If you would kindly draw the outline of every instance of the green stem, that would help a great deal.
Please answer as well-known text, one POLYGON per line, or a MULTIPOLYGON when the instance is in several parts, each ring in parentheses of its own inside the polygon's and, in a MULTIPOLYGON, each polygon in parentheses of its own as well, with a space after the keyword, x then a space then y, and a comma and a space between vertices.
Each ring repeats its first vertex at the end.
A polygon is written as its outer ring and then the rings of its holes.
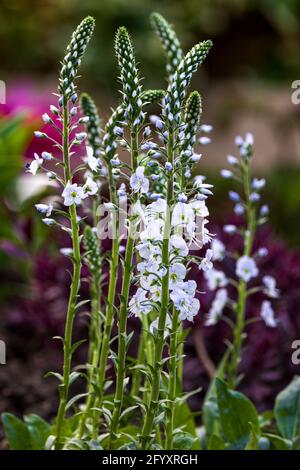
MULTIPOLYGON (((109 286, 107 300, 107 306, 105 315, 105 319, 103 331, 103 338, 100 355, 99 364, 98 381, 99 395, 96 402, 96 407, 101 408, 103 400, 105 379, 107 362, 109 352, 109 348, 114 315, 114 302, 116 291, 119 257, 118 214, 116 213, 113 225, 114 229, 110 265, 109 286)), ((109 175, 110 199, 116 209, 118 206, 118 202, 115 185, 112 174, 112 170, 109 165, 109 175)), ((100 417, 98 413, 98 418, 100 417)))
MULTIPOLYGON (((162 364, 162 356, 164 344, 164 336, 169 303, 169 245, 171 218, 172 214, 171 205, 173 201, 173 175, 170 175, 167 187, 167 210, 163 237, 162 250, 162 263, 166 270, 166 274, 162 277, 161 300, 161 308, 159 318, 158 328, 154 354, 154 363, 152 371, 151 392, 150 403, 147 410, 141 436, 141 449, 147 449, 149 445, 155 414, 157 409, 160 392, 160 384, 162 364)), ((168 152, 168 160, 173 166, 173 152, 174 132, 172 128, 169 129, 168 152)))
MULTIPOLYGON (((135 242, 129 230, 124 262, 123 273, 123 279, 121 293, 121 301, 118 326, 118 359, 117 366, 116 389, 114 399, 114 404, 111 423, 110 434, 108 445, 108 449, 112 449, 118 431, 120 415, 123 402, 124 388, 124 384, 126 368, 127 331, 127 311, 128 305, 130 284, 132 275, 132 261, 135 242)), ((133 172, 137 166, 138 148, 137 133, 133 131, 131 133, 131 161, 133 172)))
MULTIPOLYGON (((80 285, 81 263, 80 249, 79 228, 77 217, 76 207, 73 203, 69 209, 69 213, 71 222, 71 226, 73 250, 73 272, 66 318, 64 341, 64 349, 63 380, 60 386, 60 399, 58 411, 56 419, 55 436, 56 436, 55 447, 56 450, 61 448, 61 444, 63 428, 63 424, 65 416, 69 389, 69 379, 71 371, 72 351, 72 341, 73 323, 76 311, 76 307, 77 297, 80 285)), ((69 118, 68 103, 64 105, 63 116, 63 154, 65 178, 66 182, 71 180, 71 173, 69 151, 69 118)))
POLYGON ((175 413, 175 401, 176 395, 177 377, 178 373, 177 369, 178 347, 179 315, 178 311, 174 309, 173 313, 172 322, 172 331, 170 337, 170 357, 168 365, 169 365, 169 373, 168 402, 168 411, 167 413, 168 419, 166 427, 166 439, 165 450, 172 450, 173 446, 174 417, 175 413))
POLYGON ((99 358, 101 342, 101 325, 100 284, 99 279, 92 278, 91 292, 92 306, 91 313, 90 336, 88 357, 89 371, 89 375, 87 389, 87 394, 88 392, 85 408, 80 421, 79 434, 79 438, 81 438, 84 432, 86 421, 95 402, 95 395, 94 384, 97 384, 99 358))
MULTIPOLYGON (((143 364, 145 357, 145 343, 146 337, 144 333, 144 329, 142 325, 139 338, 138 354, 137 352, 136 366, 137 365, 143 364)), ((138 395, 139 393, 141 382, 141 372, 138 370, 134 370, 132 377, 131 396, 133 397, 138 395)))
MULTIPOLYGON (((247 300, 247 285, 244 280, 240 280, 238 286, 237 319, 233 334, 233 341, 231 359, 228 370, 228 382, 231 388, 235 388, 238 384, 238 369, 244 337, 246 304, 247 300)), ((244 162, 242 169, 243 179, 244 183, 247 207, 247 230, 245 235, 244 256, 250 256, 252 249, 256 223, 256 219, 255 208, 250 200, 251 188, 251 180, 249 166, 248 162, 244 162)))

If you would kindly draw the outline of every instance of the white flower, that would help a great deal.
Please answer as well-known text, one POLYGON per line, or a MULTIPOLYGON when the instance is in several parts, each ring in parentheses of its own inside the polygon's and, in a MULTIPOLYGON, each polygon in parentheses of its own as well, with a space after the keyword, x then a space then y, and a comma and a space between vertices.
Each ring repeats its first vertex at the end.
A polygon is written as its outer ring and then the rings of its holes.
POLYGON ((212 125, 204 124, 200 126, 200 131, 205 132, 203 133, 208 133, 212 131, 213 130, 213 126, 212 125))
POLYGON ((263 291, 268 297, 273 298, 278 298, 279 296, 279 291, 276 287, 276 282, 275 278, 269 275, 265 275, 263 278, 263 283, 265 287, 263 291))
POLYGON ((49 152, 45 151, 43 151, 41 155, 43 159, 49 161, 53 159, 53 155, 49 152))
POLYGON ((212 249, 208 249, 206 252, 205 256, 202 260, 200 264, 199 269, 202 269, 203 271, 207 271, 213 268, 213 264, 211 260, 213 259, 213 256, 214 254, 212 249))
POLYGON ((160 271, 158 262, 150 258, 150 259, 137 264, 137 268, 141 275, 140 278, 140 283, 144 290, 155 291, 160 281, 160 277, 161 273, 160 271))
POLYGON ((236 226, 231 224, 228 224, 224 226, 223 229, 224 232, 231 235, 237 232, 237 228, 236 226))
POLYGON ((130 313, 134 315, 135 317, 139 317, 142 314, 148 314, 152 309, 151 305, 149 305, 149 302, 147 298, 147 294, 145 290, 141 288, 138 288, 136 292, 131 299, 129 303, 129 309, 130 313))
POLYGON ((255 190, 259 190, 265 187, 266 181, 263 177, 262 179, 255 178, 252 181, 252 188, 255 190))
POLYGON ((219 289, 216 293, 216 295, 213 301, 205 322, 205 326, 211 326, 216 324, 220 317, 225 306, 227 302, 228 296, 226 289, 222 288, 224 289, 219 289))
POLYGON ((226 179, 230 179, 233 175, 232 171, 226 169, 222 169, 220 173, 222 177, 226 179))
POLYGON ((46 113, 45 112, 42 116, 43 121, 46 125, 47 124, 52 122, 52 120, 48 114, 46 113))
POLYGON ((147 193, 149 190, 149 180, 144 175, 145 168, 141 166, 140 165, 132 175, 130 179, 130 186, 135 194, 136 192, 147 193))
POLYGON ((194 211, 190 204, 183 203, 181 202, 177 202, 174 208, 172 216, 172 227, 184 227, 188 235, 192 236, 195 230, 195 216, 194 211))
POLYGON ((201 137, 200 137, 198 141, 199 141, 199 143, 203 145, 207 145, 207 144, 211 143, 211 139, 209 137, 205 136, 201 137))
POLYGON ((231 155, 228 155, 227 158, 228 163, 231 165, 236 165, 238 164, 238 160, 235 156, 231 155))
POLYGON ((56 221, 54 219, 50 218, 43 218, 42 221, 44 224, 49 226, 57 224, 56 223, 56 221))
POLYGON ((205 272, 204 271, 204 276, 207 282, 209 290, 214 290, 219 287, 224 287, 227 285, 228 281, 226 277, 224 272, 213 268, 209 270, 205 272))
POLYGON ((82 142, 86 139, 87 135, 87 133, 85 132, 79 132, 81 133, 76 133, 75 136, 76 140, 81 143, 82 142))
POLYGON ((157 284, 151 289, 149 296, 150 298, 153 302, 161 302, 161 286, 157 284))
POLYGON ((175 262, 177 263, 172 264, 170 268, 170 273, 169 277, 170 281, 169 286, 170 290, 177 288, 178 282, 180 282, 185 278, 186 274, 186 267, 181 263, 175 262))
POLYGON ((126 192, 126 187, 125 183, 121 183, 120 187, 118 188, 117 193, 119 198, 126 198, 127 193, 126 192))
POLYGON ((274 312, 271 305, 270 301, 265 300, 262 304, 260 313, 261 317, 264 321, 266 325, 272 328, 276 327, 277 325, 277 321, 274 316, 274 312))
POLYGON ((163 236, 163 230, 164 224, 163 220, 159 219, 155 219, 157 220, 152 220, 152 222, 148 224, 147 225, 145 229, 140 233, 140 237, 141 241, 150 240, 156 240, 154 241, 162 240, 163 236))
POLYGON ((184 320, 193 321, 194 316, 197 315, 200 308, 200 304, 199 300, 190 295, 183 290, 179 289, 172 292, 170 296, 173 302, 175 307, 179 312, 179 319, 184 320))
POLYGON ((138 200, 131 206, 130 210, 130 214, 131 216, 135 216, 136 220, 137 223, 141 221, 145 222, 146 223, 145 211, 144 207, 141 203, 140 200, 138 200))
POLYGON ((194 163, 198 163, 200 160, 202 156, 202 154, 193 153, 191 157, 190 156, 190 161, 194 163))
MULTIPOLYGON (((150 324, 149 329, 150 333, 154 336, 156 336, 158 331, 159 318, 158 317, 150 324)), ((164 332, 164 339, 166 339, 169 335, 170 330, 171 328, 172 322, 169 316, 170 315, 167 315, 166 320, 166 328, 164 332)))
POLYGON ((68 182, 62 194, 62 196, 64 199, 64 205, 66 206, 70 206, 73 204, 77 205, 81 204, 82 198, 83 200, 86 196, 86 195, 82 187, 78 186, 76 183, 72 184, 68 182))
POLYGON ((73 249, 71 248, 61 248, 60 251, 60 253, 64 255, 65 256, 71 256, 73 253, 73 249))
POLYGON ((200 248, 204 245, 210 242, 212 238, 212 236, 208 229, 206 227, 207 222, 208 224, 208 219, 202 219, 200 225, 199 229, 199 233, 196 233, 194 238, 195 242, 200 248))
POLYGON ((214 238, 212 241, 211 246, 211 248, 213 252, 213 260, 217 261, 221 261, 224 259, 226 251, 225 245, 219 240, 214 238))
POLYGON ((259 248, 257 254, 259 255, 257 256, 264 257, 268 255, 268 249, 264 247, 260 247, 262 248, 259 248))
POLYGON ((241 279, 246 282, 250 282, 250 279, 254 278, 258 275, 259 271, 253 258, 250 257, 245 255, 239 258, 236 264, 236 275, 241 279))
POLYGON ((50 105, 50 111, 56 115, 60 114, 59 113, 59 110, 56 106, 52 105, 50 105))
POLYGON ((90 146, 87 146, 86 149, 87 154, 86 161, 91 171, 96 172, 98 169, 99 171, 99 164, 98 159, 94 157, 93 150, 90 146))
POLYGON ((149 259, 155 256, 156 255, 161 253, 161 250, 159 246, 154 244, 151 241, 147 240, 146 240, 139 242, 136 248, 138 251, 140 256, 145 259, 149 259))
POLYGON ((235 139, 235 143, 239 148, 240 154, 242 157, 246 157, 248 154, 250 149, 253 145, 254 143, 254 139, 253 134, 249 133, 247 133, 244 140, 241 136, 237 136, 235 139))
POLYGON ((205 201, 199 200, 195 200, 197 201, 193 201, 189 204, 193 209, 194 211, 196 216, 202 217, 204 218, 208 216, 209 214, 208 208, 207 207, 205 201))
POLYGON ((245 209, 243 205, 239 203, 234 206, 234 211, 236 215, 241 215, 245 213, 245 209))
POLYGON ((50 217, 50 216, 52 212, 53 208, 52 204, 47 205, 45 204, 36 204, 35 206, 38 212, 39 212, 46 215, 46 217, 50 217))
POLYGON ((153 220, 160 219, 164 219, 166 214, 167 208, 167 204, 165 199, 160 198, 156 201, 153 202, 147 206, 146 211, 146 218, 149 224, 153 220))
POLYGON ((34 153, 34 159, 30 164, 27 169, 27 172, 31 173, 32 175, 36 175, 37 172, 43 163, 43 158, 39 157, 40 156, 36 153, 34 153))
POLYGON ((191 297, 194 297, 195 295, 197 286, 196 281, 192 280, 189 280, 185 282, 180 282, 182 283, 178 284, 178 288, 182 289, 183 291, 191 297))
POLYGON ((177 235, 172 235, 170 238, 170 247, 172 251, 176 256, 180 256, 184 257, 188 255, 188 247, 185 241, 181 236, 177 235))
POLYGON ((98 186, 96 182, 90 177, 88 177, 83 187, 83 188, 85 195, 91 195, 89 196, 95 195, 98 191, 98 186))

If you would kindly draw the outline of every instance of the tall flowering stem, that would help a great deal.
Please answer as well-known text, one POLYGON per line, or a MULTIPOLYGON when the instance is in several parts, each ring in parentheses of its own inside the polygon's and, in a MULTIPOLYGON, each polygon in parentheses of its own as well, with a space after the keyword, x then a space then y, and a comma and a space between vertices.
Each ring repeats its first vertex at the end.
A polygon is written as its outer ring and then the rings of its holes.
POLYGON ((226 321, 233 330, 233 339, 229 346, 228 358, 226 362, 226 374, 228 382, 231 388, 236 388, 240 382, 241 378, 239 374, 239 364, 242 357, 242 349, 246 336, 245 330, 248 324, 262 319, 268 327, 275 328, 277 323, 270 300, 263 300, 261 307, 260 317, 246 318, 247 302, 249 297, 259 292, 272 299, 276 299, 280 295, 276 285, 276 281, 272 276, 266 275, 262 276, 261 282, 257 283, 260 274, 257 262, 268 254, 266 248, 262 247, 254 252, 253 245, 256 229, 267 220, 268 209, 267 205, 260 205, 261 191, 265 185, 265 179, 251 178, 251 162, 253 154, 254 137, 248 132, 244 138, 238 136, 236 140, 239 156, 228 155, 227 159, 232 169, 223 169, 221 173, 222 177, 228 179, 235 179, 241 186, 241 194, 234 190, 229 191, 229 198, 235 204, 234 209, 235 214, 239 217, 240 221, 237 225, 228 224, 223 227, 225 234, 234 236, 241 237, 243 242, 243 248, 242 253, 231 253, 221 241, 214 238, 209 251, 209 259, 206 263, 204 275, 206 279, 209 290, 216 290, 216 294, 209 311, 205 322, 206 326, 214 326, 220 318, 226 321), (213 268, 212 261, 218 264, 222 263, 224 258, 230 258, 235 264, 235 278, 227 277, 224 271, 213 268), (227 289, 229 283, 237 290, 235 299, 230 298, 227 289), (234 319, 228 317, 223 311, 225 307, 233 311, 234 319))
MULTIPOLYGON (((120 70, 120 77, 123 89, 123 99, 124 113, 130 132, 130 143, 131 169, 135 173, 138 163, 138 133, 144 119, 142 108, 143 102, 141 97, 142 91, 139 75, 135 60, 133 48, 129 35, 125 27, 121 27, 117 32, 115 45, 116 53, 120 70)), ((108 448, 113 448, 118 431, 120 417, 123 401, 126 366, 127 338, 127 325, 129 292, 132 275, 132 261, 135 242, 131 229, 129 219, 129 224, 128 237, 123 265, 121 295, 120 297, 121 301, 118 320, 118 350, 117 367, 116 388, 110 430, 110 435, 108 448)), ((136 195, 133 195, 131 203, 136 203, 136 195)))
MULTIPOLYGON (((155 345, 154 358, 154 363, 152 366, 151 393, 150 402, 147 408, 143 427, 141 435, 141 449, 147 449, 151 440, 151 434, 160 394, 160 385, 162 365, 162 358, 165 340, 166 324, 169 310, 170 296, 170 240, 172 233, 172 221, 173 215, 175 171, 180 165, 180 157, 176 159, 175 151, 177 142, 178 132, 182 123, 181 116, 181 108, 186 95, 186 91, 191 79, 192 75, 205 58, 212 44, 210 40, 205 42, 195 45, 180 63, 170 82, 164 101, 163 112, 163 116, 165 129, 166 149, 166 162, 165 167, 167 171, 166 212, 164 224, 161 254, 161 262, 163 273, 161 280, 161 291, 160 308, 155 345)), ((171 432, 171 426, 167 425, 168 432, 171 432)))
POLYGON ((114 170, 111 163, 116 154, 117 146, 116 140, 117 136, 115 129, 122 125, 124 118, 124 110, 122 106, 118 106, 112 114, 106 125, 103 140, 103 156, 108 168, 108 180, 110 201, 112 205, 112 209, 111 213, 112 219, 112 245, 110 258, 109 287, 108 285, 107 303, 103 331, 103 337, 100 354, 98 377, 98 396, 96 403, 98 409, 102 407, 105 386, 107 362, 109 353, 111 334, 114 319, 116 290, 118 275, 119 251, 120 244, 119 235, 119 226, 118 199, 116 187, 116 182, 114 178, 114 170))
MULTIPOLYGON (((96 383, 96 378, 99 356, 101 341, 101 294, 102 288, 101 284, 102 270, 102 263, 100 245, 99 241, 95 232, 98 221, 97 210, 101 199, 100 188, 93 200, 92 209, 92 217, 93 229, 86 225, 84 236, 84 244, 86 255, 86 259, 91 275, 90 289, 91 297, 91 309, 90 332, 89 350, 88 357, 90 370, 89 371, 89 379, 88 388, 89 394, 87 399, 86 412, 90 409, 94 401, 95 394, 92 383, 96 383)), ((100 135, 101 131, 100 126, 100 120, 97 108, 93 100, 86 92, 80 95, 80 107, 85 119, 87 119, 86 127, 87 133, 87 141, 92 150, 93 159, 100 156, 100 148, 101 142, 100 135)))
MULTIPOLYGON (((102 325, 101 310, 101 294, 102 288, 101 284, 102 264, 102 259, 100 251, 99 242, 97 235, 90 226, 86 226, 84 232, 83 238, 86 264, 88 265, 90 274, 91 313, 89 339, 88 367, 87 399, 80 423, 79 436, 83 436, 86 420, 95 402, 95 384, 97 386, 99 357, 102 337, 101 336, 102 325)), ((94 433, 97 428, 96 423, 94 418, 93 427, 94 433)), ((95 412, 92 417, 96 417, 95 412)))
MULTIPOLYGON (((236 310, 236 320, 235 327, 233 331, 233 342, 232 346, 231 357, 228 368, 228 382, 231 387, 234 388, 238 385, 238 367, 241 356, 241 350, 244 338, 245 320, 245 312, 248 292, 247 291, 247 283, 244 279, 240 278, 237 289, 238 291, 238 298, 236 310)), ((245 194, 245 207, 247 223, 246 229, 244 235, 244 247, 243 256, 247 257, 247 258, 251 256, 255 231, 257 225, 256 214, 256 203, 253 199, 251 185, 251 176, 250 159, 252 156, 252 145, 251 138, 245 155, 240 161, 240 174, 245 194)))
MULTIPOLYGON (((63 116, 62 114, 63 126, 62 132, 63 140, 63 163, 65 184, 72 184, 72 174, 70 162, 70 126, 69 111, 70 103, 75 104, 77 97, 74 82, 80 62, 94 29, 94 18, 88 17, 81 23, 73 34, 72 39, 67 48, 66 54, 63 61, 63 65, 60 73, 59 88, 60 97, 59 104, 63 106, 63 116)), ((56 438, 55 445, 56 450, 61 447, 62 430, 67 404, 70 380, 72 353, 72 339, 73 323, 76 311, 77 297, 80 284, 81 263, 79 230, 79 226, 77 217, 76 204, 74 203, 69 206, 69 213, 71 225, 71 233, 73 249, 73 271, 66 320, 64 339, 64 354, 63 379, 60 385, 60 401, 56 421, 55 436, 56 438)))
MULTIPOLYGON (((175 414, 175 404, 177 381, 182 380, 183 358, 182 324, 179 319, 179 310, 173 309, 172 325, 171 326, 169 354, 170 358, 168 362, 169 379, 168 388, 168 400, 167 411, 168 417, 166 429, 166 438, 165 449, 173 449, 174 418, 175 414)), ((188 98, 185 106, 183 131, 178 137, 180 144, 181 166, 180 170, 177 175, 177 180, 180 193, 184 192, 186 188, 186 171, 190 172, 191 163, 188 162, 188 157, 194 154, 193 148, 196 142, 196 136, 199 129, 200 116, 202 112, 200 95, 197 91, 193 91, 188 98)))

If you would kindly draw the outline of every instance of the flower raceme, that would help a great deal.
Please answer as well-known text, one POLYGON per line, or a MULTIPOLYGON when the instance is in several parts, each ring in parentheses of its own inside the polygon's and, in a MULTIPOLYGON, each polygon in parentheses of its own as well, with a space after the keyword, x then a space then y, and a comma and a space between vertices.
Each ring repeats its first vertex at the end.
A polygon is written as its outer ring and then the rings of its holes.
MULTIPOLYGON (((259 247, 256 252, 252 249, 256 230, 265 222, 269 208, 265 205, 260 206, 261 192, 266 183, 265 179, 251 178, 251 163, 254 141, 253 135, 248 132, 244 138, 238 136, 235 140, 238 150, 239 156, 228 155, 227 160, 232 170, 223 169, 220 174, 226 179, 233 178, 240 182, 243 192, 229 191, 229 198, 234 204, 234 211, 240 218, 240 225, 227 224, 223 227, 226 234, 230 236, 241 237, 244 247, 243 254, 234 254, 227 251, 225 244, 216 238, 212 240, 211 247, 213 263, 204 273, 208 289, 216 292, 205 321, 205 326, 213 326, 221 319, 227 320, 224 311, 233 310, 234 320, 233 325, 229 319, 229 324, 233 326, 233 337, 227 369, 228 379, 231 386, 235 387, 238 383, 238 365, 240 360, 242 344, 246 336, 244 332, 248 322, 246 318, 247 302, 248 298, 260 292, 269 299, 277 299, 279 295, 275 278, 265 273, 260 273, 259 264, 261 259, 269 254, 264 247, 259 247), (227 260, 231 258, 235 264, 235 279, 227 277, 225 273, 227 260), (236 288, 236 297, 232 298, 229 286, 236 288)), ((260 318, 251 318, 251 322, 260 319, 270 328, 275 328, 277 324, 274 311, 270 300, 263 300, 261 305, 260 318)))

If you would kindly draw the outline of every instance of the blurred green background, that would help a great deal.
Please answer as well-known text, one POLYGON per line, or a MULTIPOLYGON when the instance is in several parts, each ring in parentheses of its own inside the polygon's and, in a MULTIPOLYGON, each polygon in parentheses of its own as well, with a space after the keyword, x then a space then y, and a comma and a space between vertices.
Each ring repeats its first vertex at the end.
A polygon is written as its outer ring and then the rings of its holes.
POLYGON ((159 42, 151 30, 149 23, 150 11, 159 11, 174 25, 185 51, 197 41, 210 38, 214 40, 214 47, 202 69, 192 83, 203 95, 204 105, 203 122, 214 125, 213 143, 205 149, 200 171, 207 173, 216 183, 215 208, 224 215, 224 184, 219 181, 217 174, 225 162, 226 154, 234 151, 233 140, 235 135, 249 131, 255 133, 256 143, 255 168, 258 174, 266 174, 269 179, 268 191, 272 208, 272 222, 276 231, 292 245, 300 244, 300 233, 296 223, 300 207, 300 193, 298 189, 300 178, 300 108, 291 102, 291 83, 300 77, 300 2, 296 0, 172 0, 149 1, 133 0, 1 0, 0 18, 1 78, 7 85, 7 111, 0 105, 1 124, 7 126, 8 119, 15 119, 20 111, 25 112, 26 129, 23 122, 10 140, 5 136, 1 150, 1 193, 6 194, 15 188, 11 178, 20 173, 21 155, 25 153, 29 158, 30 133, 34 125, 40 125, 39 117, 56 87, 57 73, 64 49, 74 28, 85 15, 92 14, 96 19, 97 27, 82 68, 82 77, 78 87, 83 91, 89 91, 95 98, 102 116, 107 117, 111 106, 116 104, 119 96, 116 63, 113 46, 115 32, 118 26, 125 24, 132 35, 146 87, 164 87, 165 61, 159 42), (9 153, 12 163, 8 169, 4 156, 9 153))

